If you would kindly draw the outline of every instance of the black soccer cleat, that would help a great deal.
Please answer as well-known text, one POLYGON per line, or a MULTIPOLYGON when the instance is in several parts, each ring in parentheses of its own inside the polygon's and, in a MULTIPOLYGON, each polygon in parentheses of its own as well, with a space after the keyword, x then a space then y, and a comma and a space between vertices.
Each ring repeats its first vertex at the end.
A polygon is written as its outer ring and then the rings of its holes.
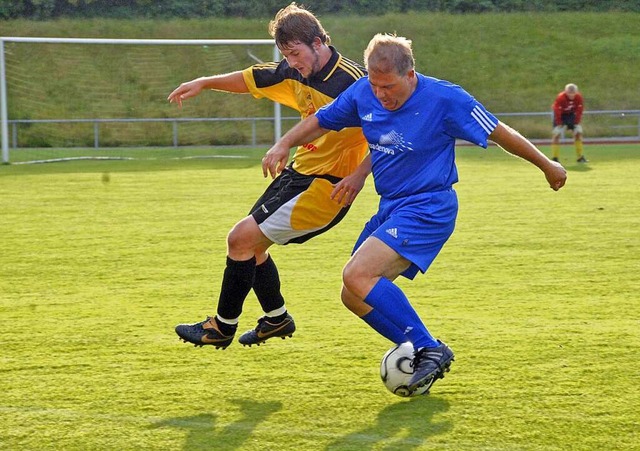
POLYGON ((261 317, 258 321, 256 328, 243 333, 238 340, 243 346, 250 346, 254 344, 259 345, 269 339, 275 337, 280 337, 284 339, 292 336, 296 329, 294 321, 291 315, 287 314, 285 318, 282 322, 275 324, 269 322, 266 316, 261 317))
POLYGON ((577 160, 578 163, 588 163, 588 161, 584 156, 580 156, 577 160))
POLYGON ((175 327, 175 331, 182 340, 193 344, 197 347, 200 346, 211 345, 218 349, 226 349, 232 342, 234 335, 229 336, 222 334, 218 328, 215 318, 211 317, 207 317, 207 319, 201 322, 193 324, 180 324, 175 327))
POLYGON ((439 345, 434 348, 423 348, 415 353, 413 362, 414 374, 407 386, 411 394, 418 389, 427 385, 432 385, 437 379, 444 378, 444 373, 449 371, 451 364, 454 360, 454 353, 447 345, 438 340, 439 345))

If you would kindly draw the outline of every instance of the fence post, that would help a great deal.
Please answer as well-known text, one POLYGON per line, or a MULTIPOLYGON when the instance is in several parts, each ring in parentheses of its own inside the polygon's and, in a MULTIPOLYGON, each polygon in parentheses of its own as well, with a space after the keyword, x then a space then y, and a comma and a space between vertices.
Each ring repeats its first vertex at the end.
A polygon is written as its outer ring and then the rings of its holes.
POLYGON ((0 38, 0 122, 1 122, 0 126, 2 137, 2 163, 9 164, 9 152, 8 121, 7 96, 5 63, 4 40, 0 38))
POLYGON ((173 147, 178 147, 178 122, 174 120, 172 124, 173 136, 173 147))
POLYGON ((99 148, 99 124, 96 120, 94 123, 94 148, 97 149, 99 148))
POLYGON ((256 139, 257 141, 256 132, 256 121, 254 118, 251 123, 252 123, 252 146, 256 147, 256 139))
MULTIPOLYGON (((274 102, 274 143, 280 139, 282 135, 282 119, 281 106, 279 102, 274 102)), ((280 61, 280 52, 278 46, 274 44, 273 55, 273 61, 280 61)))

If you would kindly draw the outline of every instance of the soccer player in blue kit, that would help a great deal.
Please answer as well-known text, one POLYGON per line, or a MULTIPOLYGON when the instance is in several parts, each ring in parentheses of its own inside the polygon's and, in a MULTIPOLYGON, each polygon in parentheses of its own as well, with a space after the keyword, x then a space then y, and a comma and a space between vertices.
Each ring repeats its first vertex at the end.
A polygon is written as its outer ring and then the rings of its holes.
MULTIPOLYGON (((486 148, 490 139, 511 154, 531 162, 543 172, 551 188, 557 191, 566 183, 566 171, 560 164, 549 159, 526 138, 500 121, 462 88, 449 82, 425 76, 416 72, 410 40, 393 35, 376 34, 363 54, 369 75, 357 81, 330 104, 323 107, 290 130, 268 151, 263 160, 263 174, 274 177, 287 163, 290 148, 310 141, 330 131, 360 126, 369 144, 375 188, 380 197, 379 210, 366 224, 343 271, 342 300, 345 306, 380 334, 395 343, 412 342, 414 349, 414 374, 409 384, 410 391, 429 385, 445 374, 454 359, 454 353, 447 345, 431 335, 403 292, 393 281, 400 275, 410 279, 426 271, 453 232, 458 208, 457 196, 452 187, 458 180, 455 158, 455 139, 462 139, 486 148)), ((331 195, 338 202, 351 203, 357 193, 351 193, 348 186, 337 183, 331 195)))

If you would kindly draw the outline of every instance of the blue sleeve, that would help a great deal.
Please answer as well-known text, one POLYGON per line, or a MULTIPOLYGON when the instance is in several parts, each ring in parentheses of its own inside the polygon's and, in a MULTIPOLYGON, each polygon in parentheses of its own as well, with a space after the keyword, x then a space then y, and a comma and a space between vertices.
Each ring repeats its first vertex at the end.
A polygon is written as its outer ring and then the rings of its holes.
POLYGON ((449 99, 449 106, 447 115, 445 121, 445 127, 446 133, 455 138, 464 140, 482 147, 486 148, 488 144, 488 137, 498 125, 498 120, 494 115, 487 111, 483 105, 461 88, 457 87, 454 94, 449 99))
POLYGON ((344 91, 331 103, 320 108, 316 113, 319 123, 322 128, 338 131, 347 127, 361 127, 361 121, 357 109, 357 105, 354 94, 356 84, 352 84, 348 89, 344 91))

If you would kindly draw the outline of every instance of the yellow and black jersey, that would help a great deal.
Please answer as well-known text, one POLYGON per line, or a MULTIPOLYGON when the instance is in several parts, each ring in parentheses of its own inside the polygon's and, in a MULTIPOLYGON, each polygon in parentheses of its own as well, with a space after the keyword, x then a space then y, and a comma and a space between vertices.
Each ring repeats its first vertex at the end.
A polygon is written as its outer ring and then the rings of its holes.
MULTIPOLYGON (((365 68, 344 57, 331 46, 332 55, 329 61, 320 71, 309 78, 305 78, 296 70, 290 67, 284 58, 280 63, 275 62, 255 65, 243 70, 244 80, 251 94, 256 98, 266 98, 292 108, 300 112, 302 118, 312 115, 321 107, 333 101, 337 96, 354 82, 366 74, 365 68)), ((308 175, 331 175, 342 178, 350 174, 361 162, 367 151, 367 144, 360 128, 346 128, 338 132, 331 131, 313 142, 298 147, 293 157, 293 169, 300 173, 308 175)))

